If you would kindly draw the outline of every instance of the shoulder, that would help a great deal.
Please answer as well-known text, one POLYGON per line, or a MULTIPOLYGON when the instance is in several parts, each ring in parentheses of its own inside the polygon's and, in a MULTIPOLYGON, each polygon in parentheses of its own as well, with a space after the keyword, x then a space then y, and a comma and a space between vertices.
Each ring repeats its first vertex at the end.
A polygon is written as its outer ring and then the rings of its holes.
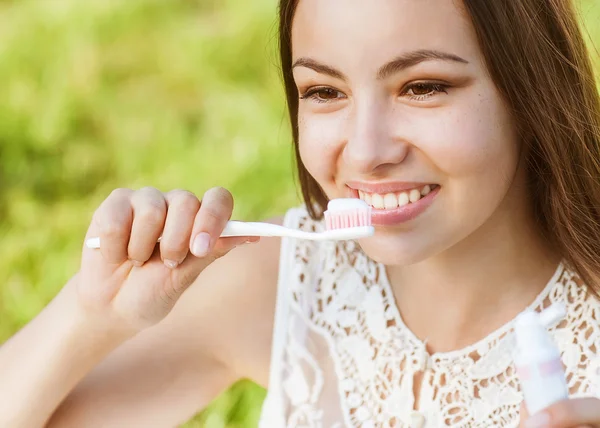
MULTIPOLYGON (((192 324, 188 327, 196 332, 193 346, 198 348, 191 353, 211 353, 210 357, 220 361, 239 378, 250 378, 265 386, 268 380, 273 332, 282 243, 289 246, 284 239, 273 237, 263 237, 258 243, 241 245, 210 265, 198 278, 181 299, 180 307, 175 309, 192 324)), ((264 220, 269 223, 295 228, 301 228, 312 221, 303 207, 290 208, 285 215, 264 220)))
POLYGON ((557 280, 547 297, 548 303, 559 303, 565 305, 566 313, 565 318, 556 325, 550 329, 561 352, 562 360, 567 372, 568 377, 578 379, 571 389, 571 393, 575 396, 581 396, 592 393, 596 394, 600 393, 600 384, 598 375, 600 368, 600 356, 598 352, 600 348, 600 330, 598 326, 598 320, 600 313, 600 300, 597 294, 574 269, 567 263, 563 261, 562 268, 557 274, 557 280))

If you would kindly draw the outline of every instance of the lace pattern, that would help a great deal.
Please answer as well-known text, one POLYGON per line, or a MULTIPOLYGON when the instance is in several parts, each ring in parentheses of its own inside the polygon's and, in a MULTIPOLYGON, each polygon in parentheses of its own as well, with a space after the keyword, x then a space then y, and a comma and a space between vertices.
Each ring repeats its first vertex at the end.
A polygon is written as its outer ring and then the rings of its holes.
MULTIPOLYGON (((285 278, 280 278, 278 304, 276 323, 284 326, 274 338, 272 377, 261 426, 328 428, 357 427, 517 427, 522 396, 512 358, 513 342, 511 321, 476 344, 457 351, 428 355, 424 344, 404 325, 397 308, 383 266, 370 260, 354 241, 332 242, 289 241, 287 257, 282 256, 285 278), (418 372, 423 375, 419 390, 419 408, 416 412, 413 379, 418 372)), ((567 318, 550 330, 561 350, 572 396, 600 396, 600 322, 600 303, 588 294, 579 277, 561 264, 552 279, 530 307, 540 310, 556 302, 567 303, 567 318)), ((325 226, 312 220, 302 207, 288 213, 287 226, 312 231, 322 230, 325 226)))

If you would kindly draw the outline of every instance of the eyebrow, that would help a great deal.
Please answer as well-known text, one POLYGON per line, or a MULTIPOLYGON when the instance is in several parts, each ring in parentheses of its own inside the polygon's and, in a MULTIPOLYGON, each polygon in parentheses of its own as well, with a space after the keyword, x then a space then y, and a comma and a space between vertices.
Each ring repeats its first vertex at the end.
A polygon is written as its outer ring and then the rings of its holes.
MULTIPOLYGON (((382 80, 393 74, 414 66, 425 61, 438 60, 454 62, 468 65, 468 61, 456 55, 436 50, 416 50, 400 55, 380 68, 377 73, 377 78, 382 80)), ((343 80, 347 80, 346 76, 341 72, 334 68, 321 63, 313 59, 305 57, 301 57, 293 63, 292 68, 298 67, 302 66, 313 70, 319 73, 331 76, 331 77, 343 80)))

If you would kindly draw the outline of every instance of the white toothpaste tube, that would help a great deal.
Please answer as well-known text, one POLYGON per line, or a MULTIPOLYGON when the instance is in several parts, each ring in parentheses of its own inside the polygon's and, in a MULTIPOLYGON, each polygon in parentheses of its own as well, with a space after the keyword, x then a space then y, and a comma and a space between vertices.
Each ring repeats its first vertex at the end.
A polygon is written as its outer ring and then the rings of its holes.
POLYGON ((521 314, 516 318, 515 332, 517 351, 514 360, 521 386, 528 414, 532 415, 559 401, 568 398, 569 393, 559 351, 546 328, 565 317, 564 305, 556 304, 540 313, 528 311, 521 314))

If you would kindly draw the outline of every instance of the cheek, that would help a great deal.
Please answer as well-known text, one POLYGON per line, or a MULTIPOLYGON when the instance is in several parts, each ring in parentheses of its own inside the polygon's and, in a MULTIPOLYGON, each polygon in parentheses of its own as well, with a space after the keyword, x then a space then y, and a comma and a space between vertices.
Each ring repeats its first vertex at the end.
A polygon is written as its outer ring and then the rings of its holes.
POLYGON ((299 112, 299 119, 298 123, 300 156, 306 168, 312 176, 316 179, 326 192, 333 184, 333 177, 336 172, 336 168, 342 144, 339 142, 343 141, 342 135, 345 118, 342 113, 322 115, 312 115, 299 112))
POLYGON ((504 105, 495 97, 480 97, 478 101, 445 111, 436 113, 434 118, 430 118, 416 128, 421 129, 420 149, 440 173, 442 177, 456 183, 477 181, 480 189, 484 184, 499 185, 498 180, 505 181, 513 175, 517 166, 519 150, 513 124, 504 105))

